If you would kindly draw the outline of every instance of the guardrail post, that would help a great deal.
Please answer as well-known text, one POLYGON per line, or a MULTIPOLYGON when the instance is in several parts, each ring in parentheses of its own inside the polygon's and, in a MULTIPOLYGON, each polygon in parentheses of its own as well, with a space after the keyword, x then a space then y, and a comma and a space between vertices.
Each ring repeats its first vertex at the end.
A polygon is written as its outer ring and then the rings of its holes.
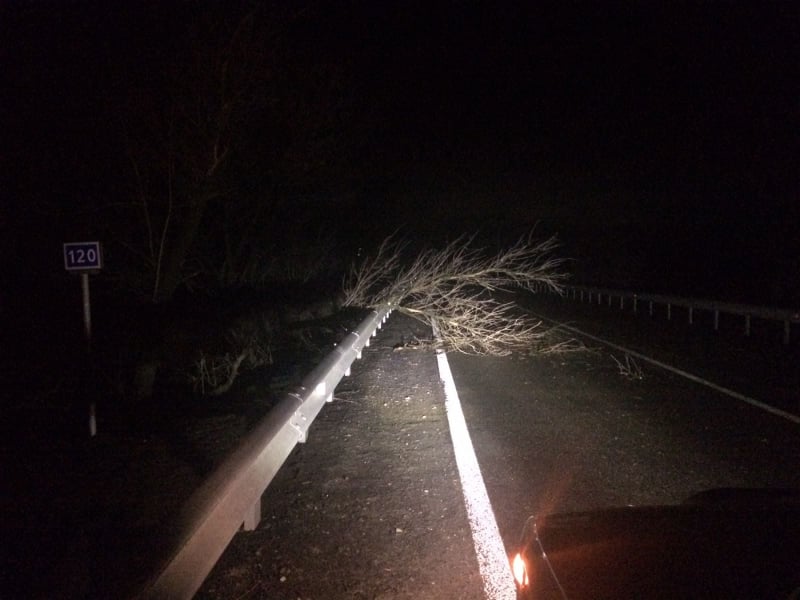
POLYGON ((752 317, 768 321, 783 322, 783 342, 785 346, 791 343, 791 326, 800 322, 800 312, 774 308, 707 300, 650 294, 637 294, 613 289, 578 286, 565 286, 568 296, 571 289, 573 298, 593 305, 595 301, 602 306, 604 298, 609 307, 614 305, 614 295, 619 296, 619 310, 624 310, 626 296, 633 299, 633 312, 637 314, 639 300, 648 301, 648 315, 653 318, 655 304, 666 305, 666 320, 672 320, 672 305, 687 309, 689 325, 694 325, 694 310, 707 311, 712 312, 714 332, 720 329, 720 313, 727 313, 735 318, 744 317, 744 334, 750 337, 752 330, 752 317))
POLYGON ((252 531, 256 529, 261 519, 261 498, 259 497, 256 501, 247 511, 244 516, 242 527, 244 531, 252 531))

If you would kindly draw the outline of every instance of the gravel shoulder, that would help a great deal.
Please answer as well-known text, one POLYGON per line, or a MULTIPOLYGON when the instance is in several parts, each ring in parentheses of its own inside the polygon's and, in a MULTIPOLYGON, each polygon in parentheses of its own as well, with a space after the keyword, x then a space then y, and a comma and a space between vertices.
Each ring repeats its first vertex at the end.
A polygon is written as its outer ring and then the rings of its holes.
POLYGON ((254 598, 284 599, 339 598, 483 598, 483 594, 447 424, 443 394, 433 350, 409 343, 431 335, 423 325, 395 313, 334 394, 334 401, 325 407, 311 427, 307 443, 297 446, 262 498, 262 522, 254 532, 241 532, 236 536, 196 597, 205 599, 254 598))

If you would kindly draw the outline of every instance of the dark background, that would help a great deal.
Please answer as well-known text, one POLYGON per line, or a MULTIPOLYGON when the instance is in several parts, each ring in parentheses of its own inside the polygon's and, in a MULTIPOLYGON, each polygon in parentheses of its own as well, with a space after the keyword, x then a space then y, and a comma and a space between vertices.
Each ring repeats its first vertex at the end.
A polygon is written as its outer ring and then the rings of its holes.
MULTIPOLYGON (((4 2, 0 8, 3 136, 2 282, 6 296, 23 287, 70 286, 61 270, 61 242, 102 238, 106 251, 106 279, 147 299, 147 286, 129 251, 141 228, 141 213, 114 208, 135 203, 141 178, 133 177, 131 155, 144 170, 155 202, 165 198, 164 156, 174 151, 187 207, 208 181, 194 175, 210 147, 193 110, 222 96, 206 79, 243 18, 253 15, 249 41, 229 55, 248 97, 224 132, 233 150, 211 184, 218 193, 204 211, 201 226, 183 265, 201 264, 218 275, 223 233, 236 216, 263 224, 247 250, 260 260, 282 254, 299 237, 306 247, 325 236, 342 265, 392 230, 427 243, 477 230, 485 243, 507 243, 535 225, 543 236, 558 233, 577 282, 785 306, 800 306, 798 162, 800 114, 800 9, 796 3, 556 3, 356 2, 266 6, 249 2, 4 2)), ((193 280, 196 289, 225 286, 217 276, 193 280)))

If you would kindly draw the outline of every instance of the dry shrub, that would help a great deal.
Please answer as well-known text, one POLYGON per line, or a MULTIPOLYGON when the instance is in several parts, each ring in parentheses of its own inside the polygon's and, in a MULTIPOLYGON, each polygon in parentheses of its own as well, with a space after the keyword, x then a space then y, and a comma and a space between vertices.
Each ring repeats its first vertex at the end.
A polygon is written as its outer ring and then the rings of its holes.
POLYGON ((208 352, 201 350, 199 355, 187 377, 194 391, 206 395, 220 395, 229 391, 238 376, 244 371, 273 363, 273 348, 269 324, 254 322, 248 319, 231 328, 226 337, 226 350, 222 352, 208 352))

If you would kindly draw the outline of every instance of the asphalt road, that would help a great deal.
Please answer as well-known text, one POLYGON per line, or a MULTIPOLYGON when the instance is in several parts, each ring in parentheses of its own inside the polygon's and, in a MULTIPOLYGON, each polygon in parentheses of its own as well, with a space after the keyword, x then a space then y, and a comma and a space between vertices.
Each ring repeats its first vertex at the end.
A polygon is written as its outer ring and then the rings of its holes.
MULTIPOLYGON (((693 493, 716 487, 800 487, 800 425, 640 360, 641 379, 624 377, 614 359, 625 362, 624 354, 587 339, 588 351, 527 357, 496 358, 450 355, 449 359, 474 446, 505 546, 510 551, 519 537, 525 518, 531 514, 589 509, 612 505, 677 503, 693 493)), ((529 305, 535 312, 620 344, 635 343, 637 350, 713 378, 725 375, 725 368, 732 369, 723 384, 734 386, 745 380, 747 393, 769 398, 775 386, 793 393, 792 374, 784 368, 794 350, 769 346, 753 340, 749 352, 734 348, 729 338, 712 338, 707 332, 664 329, 665 324, 627 325, 616 316, 559 304, 551 299, 537 299, 529 305), (771 380, 758 381, 763 372, 772 372, 771 380)))

